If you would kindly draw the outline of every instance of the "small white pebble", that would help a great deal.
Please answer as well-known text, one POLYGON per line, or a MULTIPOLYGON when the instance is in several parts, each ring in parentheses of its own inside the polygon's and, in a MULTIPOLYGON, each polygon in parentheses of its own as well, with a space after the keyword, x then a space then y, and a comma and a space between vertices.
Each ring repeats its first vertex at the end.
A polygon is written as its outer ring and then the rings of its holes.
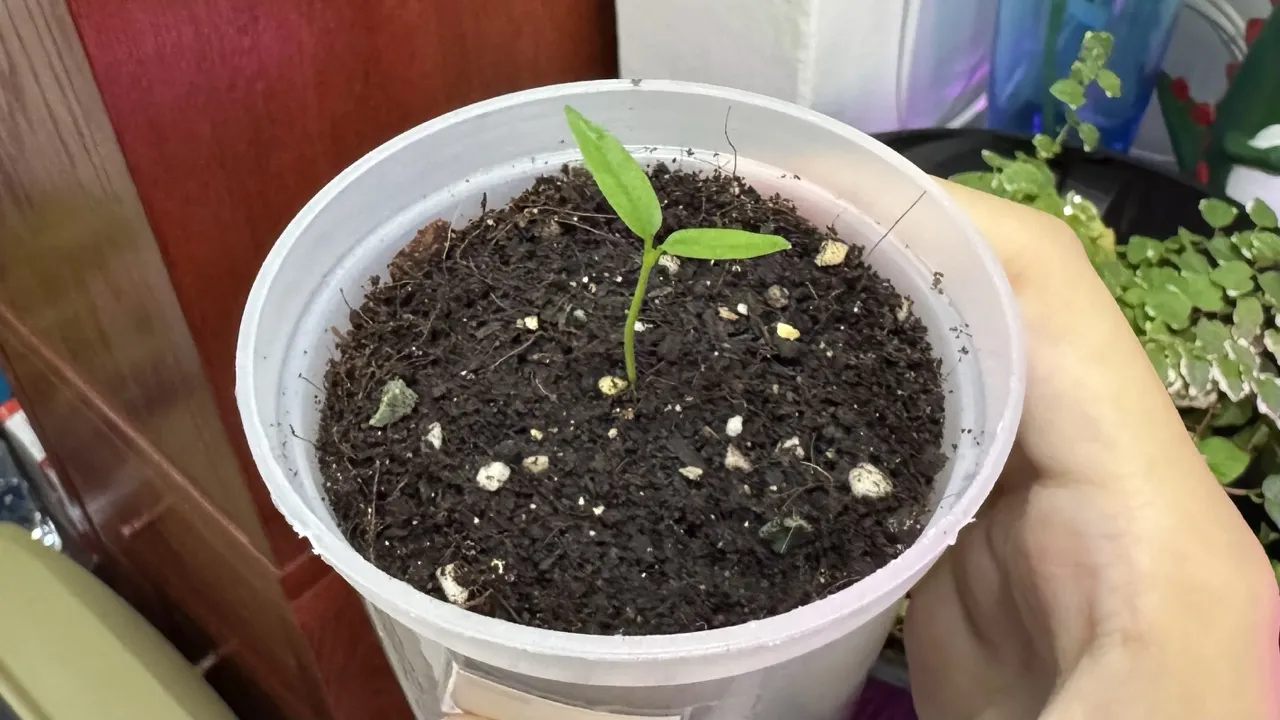
POLYGON ((614 396, 626 390, 629 384, 626 380, 615 376, 604 376, 598 381, 597 386, 602 393, 607 396, 614 396))
POLYGON ((736 437, 742 433, 743 429, 743 416, 732 416, 726 423, 725 432, 728 437, 736 437))
POLYGON ((664 254, 658 259, 658 264, 670 275, 674 275, 680 270, 680 260, 678 257, 668 254, 664 254))
POLYGON ((911 315, 913 305, 913 301, 909 297, 903 296, 902 301, 895 315, 896 319, 900 322, 906 322, 911 315))
POLYGON ((585 498, 580 496, 580 497, 577 504, 580 506, 585 506, 586 503, 585 498))
POLYGON ((843 263, 849 251, 849 246, 846 244, 837 240, 826 240, 822 244, 816 257, 815 262, 818 266, 825 267, 837 266, 843 263))
POLYGON ((582 284, 587 284, 590 282, 590 278, 588 276, 584 276, 581 280, 582 284))
POLYGON ((428 431, 426 435, 426 439, 429 444, 437 450, 441 449, 443 441, 443 431, 440 422, 433 422, 428 427, 428 431))
POLYGON ((522 462, 522 466, 525 471, 534 474, 539 474, 545 472, 549 467, 549 457, 545 455, 537 455, 524 458, 522 462))
POLYGON ((477 474, 476 479, 479 486, 486 491, 493 492, 501 488, 510 477, 511 469, 504 463, 498 461, 494 461, 481 468, 477 474))
POLYGON ((779 337, 788 340, 797 340, 800 336, 799 331, 794 327, 786 323, 780 322, 776 326, 776 332, 779 337))
POLYGON ((457 581, 458 563, 452 563, 437 569, 435 574, 441 588, 449 602, 461 606, 466 605, 470 592, 457 581))
POLYGON ((536 429, 530 429, 529 433, 532 438, 536 440, 540 440, 544 438, 544 434, 541 430, 534 428, 536 429))
POLYGON ((701 468, 694 466, 687 466, 680 469, 679 473, 686 478, 691 480, 695 480, 702 476, 703 472, 701 468))
POLYGON ((536 510, 538 506, 536 504, 532 503, 529 505, 529 509, 532 510, 536 510))
POLYGON ((718 315, 722 319, 731 321, 739 319, 739 315, 735 313, 727 307, 723 306, 720 306, 717 311, 718 315))
POLYGON ((618 275, 617 274, 614 278, 615 283, 616 282, 622 282, 622 276, 618 275))
POLYGON ((502 560, 498 559, 493 559, 490 564, 490 566, 496 569, 498 575, 504 574, 505 568, 505 564, 502 560))
POLYGON ((752 470, 753 466, 744 454, 734 445, 729 444, 724 462, 726 469, 742 472, 748 472, 752 470))
POLYGON ((589 537, 595 537, 597 533, 593 530, 589 530, 588 533, 589 537))
POLYGON ((573 310, 572 314, 574 318, 580 322, 585 322, 587 319, 587 315, 584 310, 578 309, 573 310))
POLYGON ((739 303, 736 307, 736 310, 739 315, 745 316, 749 314, 749 308, 747 304, 743 303, 739 303))
POLYGON ((610 439, 617 439, 619 432, 617 428, 610 428, 607 434, 610 439))
POLYGON ((782 442, 778 448, 778 452, 784 452, 789 451, 794 454, 797 458, 802 459, 806 456, 798 436, 794 436, 782 442))
POLYGON ((885 473, 875 466, 868 463, 862 463, 850 471, 848 475, 848 481, 851 492, 858 497, 882 498, 892 493, 893 487, 891 482, 885 473))
POLYGON ((601 516, 605 510, 605 506, 601 505, 593 508, 592 511, 595 516, 601 516))
POLYGON ((648 327, 644 322, 640 321, 636 321, 633 326, 635 332, 641 332, 645 331, 648 327))
POLYGON ((535 315, 531 315, 521 319, 518 323, 519 326, 529 330, 538 330, 539 326, 539 318, 535 315))

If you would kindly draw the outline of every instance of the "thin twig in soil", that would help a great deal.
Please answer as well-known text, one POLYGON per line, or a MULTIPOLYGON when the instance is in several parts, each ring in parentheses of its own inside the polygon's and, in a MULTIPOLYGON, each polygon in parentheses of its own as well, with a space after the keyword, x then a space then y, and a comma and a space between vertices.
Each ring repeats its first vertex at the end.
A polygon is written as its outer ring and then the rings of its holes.
POLYGON ((522 345, 508 353, 487 368, 489 371, 496 367, 504 361, 522 351, 528 347, 537 339, 538 335, 536 332, 535 335, 522 345))
POLYGON ((786 507, 800 495, 810 490, 823 487, 823 483, 814 483, 789 492, 786 500, 779 508, 779 512, 786 509, 786 507))
POLYGON ((371 496, 369 513, 370 517, 368 535, 368 540, 370 551, 370 561, 373 561, 376 550, 376 536, 377 526, 376 521, 377 493, 380 474, 380 462, 375 461, 375 473, 372 493, 371 496))
POLYGON ((536 386, 541 392, 554 400, 557 396, 554 394, 550 393, 543 388, 540 382, 540 379, 535 376, 534 381, 536 386))
POLYGON ((299 372, 298 378, 303 380, 310 385, 315 389, 323 394, 324 390, 315 383, 305 376, 299 372))
POLYGON ((316 443, 299 435, 295 430, 292 424, 290 424, 289 427, 291 435, 295 438, 310 444, 314 447, 316 443))
POLYGON ((511 308, 505 304, 498 299, 495 294, 491 293, 490 294, 491 299, 500 307, 504 310, 508 312, 513 312, 511 308))
POLYGON ((359 314, 366 322, 372 324, 372 322, 365 314, 362 309, 352 307, 345 295, 345 291, 340 288, 340 295, 344 303, 349 311, 353 310, 359 314))
POLYGON ((732 141, 729 134, 729 121, 732 105, 726 109, 724 124, 724 136, 727 142, 733 151, 733 167, 732 174, 736 179, 737 175, 738 153, 736 146, 732 141))

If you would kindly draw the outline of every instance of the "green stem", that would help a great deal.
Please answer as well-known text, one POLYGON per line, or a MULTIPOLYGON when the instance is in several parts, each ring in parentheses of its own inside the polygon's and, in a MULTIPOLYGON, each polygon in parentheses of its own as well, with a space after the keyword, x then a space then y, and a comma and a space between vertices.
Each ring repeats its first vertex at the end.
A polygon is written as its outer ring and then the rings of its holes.
POLYGON ((630 305, 624 330, 624 359, 628 381, 634 390, 637 380, 637 375, 634 346, 635 342, 635 327, 638 320, 649 277, 654 266, 661 255, 663 251, 650 247, 647 242, 645 249, 634 294, 630 305))

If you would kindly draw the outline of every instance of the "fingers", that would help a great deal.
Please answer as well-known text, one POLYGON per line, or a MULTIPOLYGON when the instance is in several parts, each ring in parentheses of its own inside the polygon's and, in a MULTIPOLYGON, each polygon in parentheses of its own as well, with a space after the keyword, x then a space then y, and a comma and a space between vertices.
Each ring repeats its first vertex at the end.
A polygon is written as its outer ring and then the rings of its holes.
POLYGON ((1076 235, 1064 222, 1041 211, 945 181, 940 181, 976 224, 1000 258, 1020 303, 1027 343, 1028 385, 1019 439, 1031 462, 1051 475, 1077 482, 1112 483, 1126 479, 1147 484, 1171 463, 1204 466, 1151 363, 1113 298, 1098 278, 1076 235))

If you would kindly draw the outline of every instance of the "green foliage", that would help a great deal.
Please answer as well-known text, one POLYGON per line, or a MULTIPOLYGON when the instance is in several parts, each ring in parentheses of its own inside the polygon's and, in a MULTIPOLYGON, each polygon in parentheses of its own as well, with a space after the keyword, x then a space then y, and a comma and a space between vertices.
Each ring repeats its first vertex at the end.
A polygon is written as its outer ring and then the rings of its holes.
POLYGON ((644 241, 641 266, 623 332, 624 362, 630 387, 635 389, 637 378, 634 347, 635 330, 650 273, 664 253, 690 258, 714 260, 748 259, 788 249, 792 246, 780 236, 721 228, 682 229, 672 232, 660 246, 653 244, 662 224, 661 204, 644 168, 609 131, 587 119, 573 107, 565 106, 564 111, 567 123, 583 156, 584 164, 607 202, 626 226, 644 241))
POLYGON ((1074 128, 1088 148, 1097 140, 1077 114, 1089 85, 1096 82, 1108 96, 1119 94, 1119 84, 1104 67, 1112 42, 1104 32, 1087 34, 1069 77, 1055 83, 1050 92, 1067 106, 1067 125, 1056 138, 1041 134, 1032 139, 1036 158, 1020 154, 1012 158, 984 151, 989 171, 965 173, 955 181, 1044 211, 1063 219, 1076 233, 1100 277, 1130 323, 1215 476, 1225 487, 1243 480, 1246 469, 1255 466, 1272 473, 1259 489, 1229 489, 1265 504, 1270 521, 1280 528, 1280 236, 1276 213, 1259 199, 1247 205, 1247 216, 1256 227, 1228 232, 1241 220, 1238 208, 1226 200, 1206 199, 1198 205, 1202 218, 1215 231, 1209 238, 1181 227, 1175 236, 1163 239, 1135 235, 1117 248, 1115 235, 1102 221, 1096 205, 1074 193, 1059 194, 1049 164, 1059 153, 1068 130, 1074 128))
POLYGON ((1233 482, 1245 471, 1250 461, 1250 455, 1226 437, 1211 435, 1200 440, 1197 445, 1212 472, 1222 485, 1229 485, 1233 482))
POLYGON ((672 233, 657 249, 663 252, 686 258, 708 260, 750 259, 789 249, 791 243, 780 237, 733 229, 716 228, 681 229, 672 233))

